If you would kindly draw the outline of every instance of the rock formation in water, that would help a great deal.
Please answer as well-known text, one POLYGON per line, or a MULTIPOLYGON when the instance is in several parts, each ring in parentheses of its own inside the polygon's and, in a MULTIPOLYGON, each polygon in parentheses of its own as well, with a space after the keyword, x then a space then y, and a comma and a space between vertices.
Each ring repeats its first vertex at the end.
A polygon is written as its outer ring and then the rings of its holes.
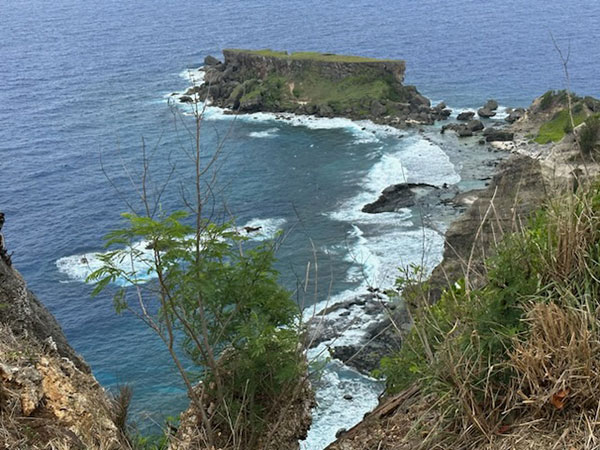
POLYGON ((204 84, 190 88, 179 100, 185 102, 201 101, 208 99, 215 105, 242 113, 262 111, 307 114, 325 117, 347 117, 353 119, 369 119, 376 122, 399 126, 430 123, 447 118, 451 112, 443 103, 433 107, 428 99, 419 93, 415 87, 404 85, 405 62, 400 60, 386 60, 329 54, 276 52, 269 50, 223 50, 224 63, 211 56, 205 59, 204 84))

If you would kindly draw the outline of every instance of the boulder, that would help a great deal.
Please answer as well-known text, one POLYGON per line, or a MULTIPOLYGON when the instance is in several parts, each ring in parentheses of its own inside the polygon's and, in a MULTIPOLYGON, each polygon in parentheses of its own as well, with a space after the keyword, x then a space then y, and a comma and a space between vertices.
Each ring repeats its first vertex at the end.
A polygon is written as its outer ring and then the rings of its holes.
POLYGON ((460 127, 460 128, 456 130, 458 136, 461 137, 469 137, 473 136, 473 131, 471 130, 466 127, 460 127))
POLYGON ((469 120, 465 125, 469 130, 473 132, 480 131, 484 129, 484 127, 483 123, 479 120, 474 119, 476 120, 469 120))
POLYGON ((220 61, 216 58, 210 55, 209 55, 205 57, 204 61, 204 65, 207 66, 215 66, 221 64, 221 61, 220 61))
POLYGON ((318 107, 318 113, 320 116, 327 117, 333 117, 334 115, 334 111, 332 107, 327 104, 323 104, 318 107))
POLYGON ((475 115, 475 113, 471 111, 464 111, 460 113, 459 113, 457 117, 457 120, 462 121, 467 121, 473 119, 473 118, 475 115))
POLYGON ((193 101, 193 100, 190 96, 184 95, 180 97, 179 100, 182 103, 192 103, 193 101))
POLYGON ((497 101, 493 99, 489 99, 484 105, 483 108, 488 109, 492 111, 496 110, 498 107, 498 103, 497 101))
POLYGON ((514 137, 514 133, 513 132, 491 127, 493 128, 488 128, 484 130, 484 134, 487 142, 508 141, 513 141, 514 137))
POLYGON ((492 117, 496 115, 496 112, 488 108, 484 107, 479 109, 478 108, 477 114, 482 118, 488 118, 492 117))

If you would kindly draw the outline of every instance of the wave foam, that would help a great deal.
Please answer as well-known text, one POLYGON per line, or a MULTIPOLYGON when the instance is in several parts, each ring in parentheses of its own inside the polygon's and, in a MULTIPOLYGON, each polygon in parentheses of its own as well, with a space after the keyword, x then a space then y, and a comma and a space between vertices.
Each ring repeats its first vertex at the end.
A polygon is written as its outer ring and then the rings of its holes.
MULTIPOLYGON (((73 281, 86 282, 88 276, 93 272, 101 268, 103 263, 100 257, 102 254, 94 252, 85 253, 62 257, 56 261, 56 266, 59 272, 65 274, 73 281)), ((132 245, 132 250, 139 255, 135 260, 125 258, 117 264, 118 268, 124 271, 135 273, 136 278, 141 281, 147 281, 154 277, 152 274, 148 274, 148 270, 151 266, 151 262, 153 259, 153 252, 148 247, 148 241, 142 241, 132 245)), ((120 285, 125 284, 125 280, 120 280, 116 283, 120 285)))
POLYGON ((381 390, 381 385, 376 381, 361 375, 336 361, 331 361, 325 368, 319 381, 315 382, 316 399, 319 406, 313 412, 313 423, 310 429, 306 440, 300 442, 300 449, 305 450, 321 450, 334 441, 336 432, 342 427, 349 428, 358 423, 366 412, 372 410, 378 403, 377 395, 381 390), (348 394, 353 397, 348 400, 343 397, 348 394))
POLYGON ((269 128, 269 129, 262 131, 251 132, 250 131, 249 136, 255 138, 273 138, 277 136, 280 129, 276 128, 269 128))
MULTIPOLYGON (((65 274, 71 281, 86 282, 88 276, 93 272, 104 266, 101 257, 107 253, 89 252, 59 258, 55 263, 59 272, 65 274)), ((148 273, 148 269, 152 266, 153 256, 153 252, 149 247, 147 241, 141 241, 132 245, 132 250, 139 255, 133 261, 126 258, 117 265, 121 270, 129 272, 134 272, 136 277, 140 281, 148 281, 156 276, 154 273, 148 273)), ((272 218, 262 219, 254 218, 238 229, 238 232, 248 236, 250 241, 261 241, 272 239, 276 236, 277 232, 281 230, 287 221, 281 218, 272 218), (245 227, 258 228, 258 230, 247 232, 244 229, 245 227)), ((118 280, 117 284, 122 285, 126 284, 125 280, 118 280)))
POLYGON ((286 220, 282 218, 271 218, 263 219, 255 218, 248 221, 248 222, 238 229, 240 233, 247 234, 250 240, 257 241, 262 241, 275 238, 278 232, 282 230, 286 222, 286 220), (258 228, 258 230, 246 233, 244 228, 249 228, 253 229, 258 228))

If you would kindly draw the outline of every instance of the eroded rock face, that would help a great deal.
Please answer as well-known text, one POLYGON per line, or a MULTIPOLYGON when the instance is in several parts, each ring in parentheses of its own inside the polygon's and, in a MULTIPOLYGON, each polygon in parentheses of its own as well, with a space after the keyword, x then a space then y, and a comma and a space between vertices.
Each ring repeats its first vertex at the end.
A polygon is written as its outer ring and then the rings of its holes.
POLYGON ((112 402, 90 372, 88 365, 69 345, 57 321, 28 289, 21 275, 9 265, 4 258, 0 258, 0 448, 13 449, 97 449, 114 450, 128 448, 126 440, 115 423, 112 402))
POLYGON ((44 342, 51 339, 56 347, 58 354, 71 360, 80 371, 87 373, 91 372, 88 366, 67 342, 60 326, 56 320, 50 313, 28 289, 26 283, 19 273, 10 266, 4 260, 0 260, 0 304, 2 308, 0 312, 0 325, 6 325, 18 336, 25 337, 37 342, 44 342))
POLYGON ((16 337, 6 325, 0 325, 0 430, 0 448, 25 448, 29 449, 54 448, 84 449, 101 448, 109 450, 127 448, 125 440, 113 419, 113 405, 92 375, 78 369, 70 359, 61 356, 55 351, 28 338, 16 337), (18 442, 22 447, 14 447, 18 442))

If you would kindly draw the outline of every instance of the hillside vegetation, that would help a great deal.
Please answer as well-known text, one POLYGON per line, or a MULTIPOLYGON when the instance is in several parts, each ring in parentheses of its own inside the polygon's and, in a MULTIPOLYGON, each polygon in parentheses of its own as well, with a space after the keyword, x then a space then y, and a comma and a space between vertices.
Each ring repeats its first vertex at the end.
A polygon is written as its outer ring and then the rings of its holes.
MULTIPOLYGON (((425 281, 420 267, 407 268, 396 282, 412 314, 414 326, 404 338, 400 351, 383 359, 376 374, 386 379, 386 398, 363 423, 343 435, 330 449, 393 449, 397 450, 420 449, 600 449, 600 182, 595 174, 600 170, 594 159, 600 138, 600 127, 597 123, 597 99, 573 97, 573 116, 581 118, 579 128, 565 130, 560 146, 550 146, 537 162, 542 172, 565 173, 565 179, 550 179, 536 190, 544 199, 533 213, 519 214, 518 198, 524 186, 517 179, 506 192, 504 184, 492 184, 487 205, 473 204, 468 213, 480 216, 479 225, 474 225, 471 251, 454 249, 461 257, 462 274, 457 281, 453 272, 445 272, 446 284, 439 295, 438 280, 425 281), (564 162, 558 154, 566 149, 586 154, 579 169, 572 159, 564 162), (481 234, 494 237, 491 249, 482 245, 481 234), (504 214, 512 210, 512 226, 507 228, 504 214), (496 193, 503 198, 494 200, 496 193)), ((539 128, 541 134, 570 119, 569 111, 564 109, 567 94, 553 92, 535 100, 522 123, 515 124, 523 131, 539 128)))
POLYGON ((544 121, 541 125, 535 139, 537 143, 544 144, 561 141, 566 135, 573 133, 573 125, 576 127, 585 122, 590 123, 597 121, 600 116, 600 101, 590 97, 579 97, 575 95, 571 95, 571 115, 569 111, 568 99, 566 91, 548 91, 533 105, 534 111, 537 114, 544 117, 544 121))

